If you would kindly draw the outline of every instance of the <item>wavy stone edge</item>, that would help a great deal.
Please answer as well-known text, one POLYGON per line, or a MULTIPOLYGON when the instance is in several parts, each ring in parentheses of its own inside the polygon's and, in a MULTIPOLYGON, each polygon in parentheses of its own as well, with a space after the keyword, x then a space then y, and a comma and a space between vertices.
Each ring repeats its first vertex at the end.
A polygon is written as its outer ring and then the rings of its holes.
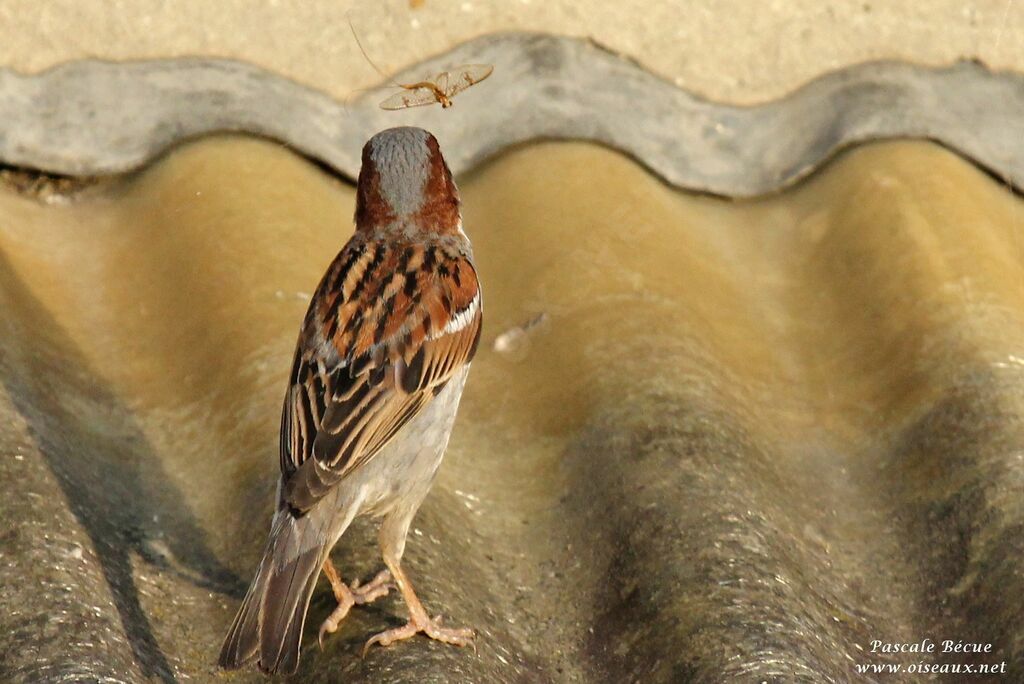
POLYGON ((450 111, 432 107, 386 113, 376 105, 385 95, 376 89, 345 105, 318 91, 255 66, 231 60, 191 58, 117 63, 90 60, 69 63, 33 76, 0 69, 0 162, 74 177, 114 174, 139 168, 177 142, 215 132, 244 132, 279 140, 350 179, 357 176, 361 143, 382 127, 413 123, 430 129, 440 138, 454 172, 461 173, 510 145, 536 139, 578 139, 594 141, 627 152, 675 187, 743 198, 778 190, 804 177, 842 148, 866 140, 905 137, 934 139, 968 157, 1020 190, 1024 185, 1024 136, 1018 135, 1024 115, 1024 74, 992 72, 979 63, 966 61, 942 69, 892 62, 867 63, 824 75, 779 100, 750 107, 715 104, 695 96, 589 41, 541 34, 507 33, 478 38, 398 74, 396 81, 408 82, 462 63, 493 63, 496 73, 489 80, 459 95, 450 111))

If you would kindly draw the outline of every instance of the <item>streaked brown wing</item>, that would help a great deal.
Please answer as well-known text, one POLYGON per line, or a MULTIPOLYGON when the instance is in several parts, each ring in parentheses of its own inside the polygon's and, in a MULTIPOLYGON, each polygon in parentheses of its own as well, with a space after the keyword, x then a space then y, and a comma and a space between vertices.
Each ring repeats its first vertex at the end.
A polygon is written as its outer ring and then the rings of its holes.
POLYGON ((281 454, 284 500, 296 510, 305 511, 329 491, 332 486, 383 448, 407 422, 417 415, 474 355, 482 323, 478 280, 467 256, 437 247, 391 247, 372 243, 347 247, 335 261, 314 297, 303 330, 282 415, 281 454))
POLYGON ((447 97, 451 97, 471 86, 482 81, 488 77, 493 73, 493 65, 488 65, 477 64, 473 65, 464 65, 456 68, 446 74, 450 73, 450 77, 445 87, 440 88, 447 97))

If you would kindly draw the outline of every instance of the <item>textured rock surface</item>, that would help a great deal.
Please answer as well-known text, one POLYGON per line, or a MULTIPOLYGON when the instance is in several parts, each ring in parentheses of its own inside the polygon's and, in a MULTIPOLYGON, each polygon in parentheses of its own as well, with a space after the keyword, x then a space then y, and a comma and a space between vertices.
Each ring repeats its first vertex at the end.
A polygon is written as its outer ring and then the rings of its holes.
MULTIPOLYGON (((1024 429, 1024 202, 964 160, 930 142, 873 144, 844 154, 817 176, 779 196, 741 203, 678 193, 615 152, 582 144, 543 144, 504 155, 460 180, 486 294, 487 327, 446 462, 411 536, 407 563, 430 609, 479 630, 478 653, 415 640, 359 658, 362 641, 404 616, 394 597, 353 613, 321 654, 309 632, 299 681, 816 681, 855 681, 854 664, 921 660, 865 654, 871 640, 961 639, 993 643, 991 662, 1007 661, 1007 681, 1022 680, 1021 536, 1024 429), (510 353, 491 350, 495 337, 543 312, 548 316, 510 353)), ((352 190, 279 145, 232 137, 183 147, 143 173, 82 192, 74 202, 45 204, 7 189, 0 194, 0 479, 7 493, 0 500, 0 680, 207 681, 217 648, 260 552, 273 493, 279 401, 307 295, 350 229, 352 190)), ((342 568, 365 579, 379 567, 371 528, 362 524, 335 553, 342 568)), ((331 608, 325 587, 314 598, 311 627, 331 608)), ((974 662, 976 658, 936 656, 934 662, 974 662)), ((245 672, 222 681, 256 680, 245 672)))

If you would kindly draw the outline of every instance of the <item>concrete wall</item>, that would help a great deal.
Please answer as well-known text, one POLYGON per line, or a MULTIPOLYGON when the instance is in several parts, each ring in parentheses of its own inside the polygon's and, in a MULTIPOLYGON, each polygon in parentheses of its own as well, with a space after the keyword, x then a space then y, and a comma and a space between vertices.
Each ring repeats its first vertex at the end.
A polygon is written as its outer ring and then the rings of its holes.
POLYGON ((979 58, 994 68, 1024 68, 1024 3, 1013 0, 864 0, 833 2, 814 0, 697 0, 580 2, 572 0, 434 0, 369 2, 274 0, 259 2, 240 0, 161 2, 157 0, 103 2, 11 0, 0 4, 0 65, 31 73, 67 60, 94 57, 114 60, 194 55, 244 59, 346 99, 353 89, 379 84, 381 78, 360 54, 348 25, 349 16, 372 60, 388 74, 484 33, 522 29, 588 37, 639 62, 677 84, 713 99, 749 103, 776 98, 822 72, 869 60, 896 58, 941 65, 965 57, 979 58))

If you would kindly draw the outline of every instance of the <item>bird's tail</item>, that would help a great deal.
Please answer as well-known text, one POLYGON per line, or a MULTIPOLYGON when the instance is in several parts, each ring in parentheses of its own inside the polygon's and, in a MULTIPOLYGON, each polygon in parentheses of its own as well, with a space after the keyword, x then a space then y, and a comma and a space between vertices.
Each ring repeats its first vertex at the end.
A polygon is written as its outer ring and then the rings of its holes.
POLYGON ((327 552, 323 526, 312 513, 297 518, 286 508, 275 515, 268 543, 258 570, 224 641, 219 657, 219 666, 228 669, 236 669, 255 658, 260 669, 267 673, 292 673, 297 669, 302 631, 311 597, 327 552))

